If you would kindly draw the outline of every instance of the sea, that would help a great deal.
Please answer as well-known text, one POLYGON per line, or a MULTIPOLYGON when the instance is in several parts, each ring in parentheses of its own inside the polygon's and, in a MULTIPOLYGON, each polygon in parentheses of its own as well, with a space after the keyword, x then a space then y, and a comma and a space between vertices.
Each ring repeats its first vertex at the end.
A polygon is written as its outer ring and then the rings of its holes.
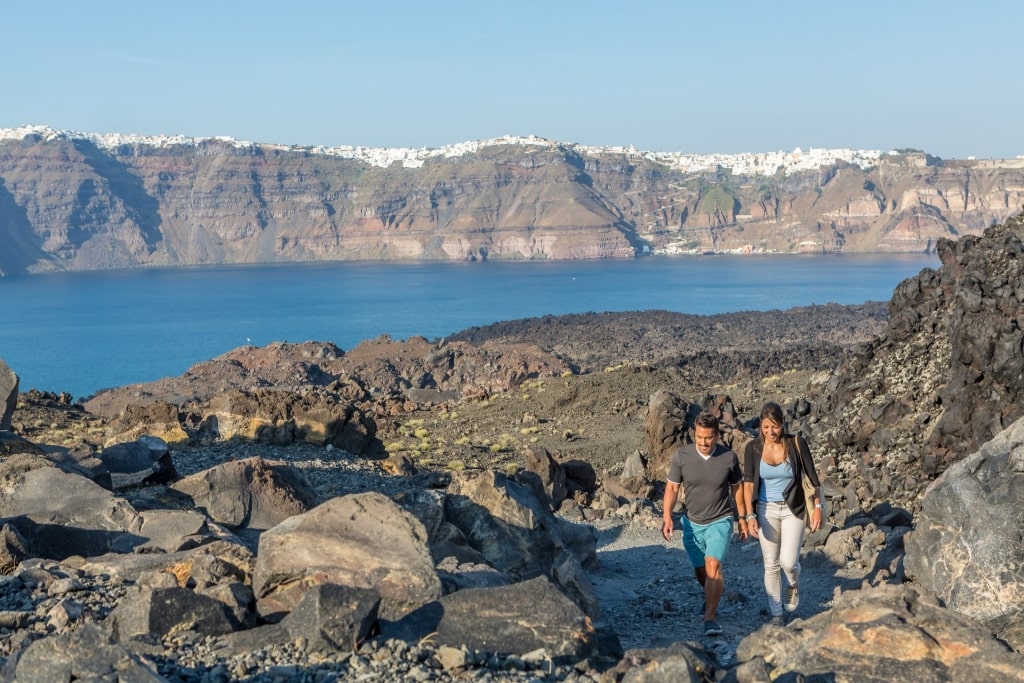
POLYGON ((261 346, 276 341, 330 341, 347 351, 362 341, 386 335, 398 341, 417 335, 435 340, 464 329, 503 321, 573 313, 660 310, 707 315, 727 312, 780 310, 814 304, 888 301, 899 282, 939 263, 936 256, 921 254, 753 255, 653 256, 630 260, 534 262, 416 263, 347 262, 307 264, 219 266, 46 274, 0 277, 0 358, 20 377, 20 389, 70 393, 77 400, 103 389, 181 375, 193 365, 247 344, 261 346))

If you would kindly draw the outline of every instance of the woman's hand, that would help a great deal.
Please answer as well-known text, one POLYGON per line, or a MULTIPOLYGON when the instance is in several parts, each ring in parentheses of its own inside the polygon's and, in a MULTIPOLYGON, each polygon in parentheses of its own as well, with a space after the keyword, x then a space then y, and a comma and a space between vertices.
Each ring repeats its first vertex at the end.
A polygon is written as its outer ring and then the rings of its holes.
POLYGON ((759 526, 756 517, 751 519, 747 520, 747 530, 749 538, 757 538, 759 534, 759 526))
POLYGON ((812 532, 816 531, 821 527, 822 521, 822 510, 817 507, 812 507, 809 517, 809 528, 812 532))

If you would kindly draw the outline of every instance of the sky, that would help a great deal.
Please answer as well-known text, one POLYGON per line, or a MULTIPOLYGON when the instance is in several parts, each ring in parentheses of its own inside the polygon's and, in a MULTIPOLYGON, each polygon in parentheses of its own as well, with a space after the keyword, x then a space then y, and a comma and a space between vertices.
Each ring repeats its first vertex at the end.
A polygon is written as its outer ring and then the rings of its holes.
POLYGON ((290 145, 434 147, 507 135, 534 135, 561 142, 696 154, 789 151, 797 148, 918 149, 943 158, 1013 158, 1024 153, 1024 57, 1019 48, 1024 5, 1018 0, 860 0, 647 0, 458 0, 267 1, 261 0, 6 0, 0 8, 0 129, 34 124, 78 132, 232 137, 240 140, 290 145))

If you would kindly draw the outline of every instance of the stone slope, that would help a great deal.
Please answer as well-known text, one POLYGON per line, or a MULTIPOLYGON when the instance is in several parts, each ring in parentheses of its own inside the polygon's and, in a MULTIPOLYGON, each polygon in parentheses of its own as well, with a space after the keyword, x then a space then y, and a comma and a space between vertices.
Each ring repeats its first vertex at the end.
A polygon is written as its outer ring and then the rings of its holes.
POLYGON ((917 154, 886 155, 870 170, 841 162, 815 170, 769 176, 736 176, 727 171, 687 173, 627 152, 588 154, 571 145, 493 145, 456 158, 435 158, 414 169, 395 163, 385 169, 362 161, 267 145, 240 146, 216 140, 160 147, 134 143, 104 149, 88 139, 27 137, 0 141, 0 234, 6 247, 0 255, 0 273, 233 263, 335 260, 444 260, 628 258, 654 251, 755 250, 786 252, 900 252, 933 250, 936 239, 975 233, 1015 212, 1024 202, 1024 169, 1014 162, 943 161, 917 154))
POLYGON ((922 492, 936 476, 1000 432, 1024 412, 1024 268, 1024 217, 1023 213, 976 236, 937 243, 942 265, 938 270, 928 269, 898 285, 889 304, 890 320, 886 334, 864 347, 816 390, 814 438, 826 455, 824 463, 836 496, 841 496, 850 511, 886 503, 917 509, 922 492))

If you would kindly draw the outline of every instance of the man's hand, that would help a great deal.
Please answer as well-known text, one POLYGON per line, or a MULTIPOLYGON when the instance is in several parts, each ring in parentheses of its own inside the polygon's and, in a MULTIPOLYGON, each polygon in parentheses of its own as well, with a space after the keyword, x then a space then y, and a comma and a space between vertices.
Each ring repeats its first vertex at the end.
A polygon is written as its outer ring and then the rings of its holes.
POLYGON ((668 541, 672 541, 674 530, 674 525, 673 521, 670 517, 663 520, 662 533, 663 537, 668 541))
POLYGON ((749 530, 748 524, 746 520, 741 517, 738 521, 738 535, 741 541, 744 541, 748 538, 749 530))

